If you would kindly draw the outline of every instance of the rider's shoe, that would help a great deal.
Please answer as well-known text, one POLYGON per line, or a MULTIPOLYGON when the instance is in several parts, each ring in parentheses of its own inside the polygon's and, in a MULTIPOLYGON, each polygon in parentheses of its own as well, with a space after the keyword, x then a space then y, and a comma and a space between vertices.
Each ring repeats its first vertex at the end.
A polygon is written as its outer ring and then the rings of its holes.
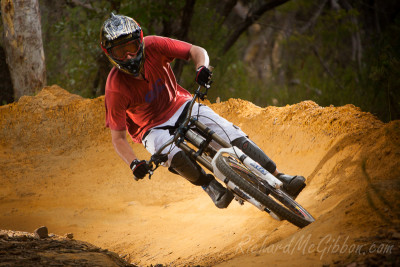
POLYGON ((287 193, 294 199, 295 199, 304 188, 306 186, 305 182, 305 178, 302 176, 296 176, 298 175, 293 176, 281 173, 280 172, 277 176, 277 177, 283 184, 283 190, 287 193))
POLYGON ((229 204, 230 204, 234 197, 231 191, 222 186, 214 177, 207 185, 201 186, 210 197, 216 206, 221 209, 226 208, 227 208, 229 204))

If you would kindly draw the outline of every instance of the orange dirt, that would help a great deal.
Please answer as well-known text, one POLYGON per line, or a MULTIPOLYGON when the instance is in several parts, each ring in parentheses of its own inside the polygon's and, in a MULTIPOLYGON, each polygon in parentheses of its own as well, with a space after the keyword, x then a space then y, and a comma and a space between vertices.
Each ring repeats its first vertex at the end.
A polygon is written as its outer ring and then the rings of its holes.
MULTIPOLYGON (((280 171, 292 174, 301 174, 307 177, 307 186, 297 199, 316 218, 316 222, 301 230, 287 222, 276 221, 249 204, 242 206, 235 202, 226 210, 217 209, 202 190, 163 168, 158 169, 151 180, 133 181, 131 171, 116 154, 110 141, 109 131, 104 125, 104 97, 85 99, 69 93, 55 85, 43 89, 37 96, 20 98, 19 102, 0 107, 0 174, 0 229, 31 232, 41 225, 46 225, 52 233, 59 235, 72 232, 75 238, 118 253, 128 261, 138 265, 163 264, 175 266, 189 265, 254 266, 302 266, 352 263, 368 258, 384 257, 389 262, 393 257, 398 261, 399 238, 400 172, 400 121, 385 123, 351 105, 340 107, 321 107, 310 100, 289 106, 260 108, 246 101, 235 99, 210 105, 216 112, 242 128, 277 164, 280 171)), ((139 158, 147 159, 151 156, 141 145, 132 144, 139 158)))

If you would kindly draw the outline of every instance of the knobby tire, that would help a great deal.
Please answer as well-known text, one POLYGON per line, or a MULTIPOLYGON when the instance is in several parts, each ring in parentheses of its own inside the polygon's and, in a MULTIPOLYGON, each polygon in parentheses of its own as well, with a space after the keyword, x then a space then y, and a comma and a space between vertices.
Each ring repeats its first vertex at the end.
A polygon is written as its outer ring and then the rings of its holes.
MULTIPOLYGON (((270 197, 265 193, 259 190, 260 186, 255 185, 254 182, 250 183, 247 178, 243 177, 238 173, 230 166, 228 162, 232 163, 230 164, 242 165, 241 168, 245 168, 248 170, 243 164, 237 161, 237 158, 233 163, 229 155, 228 157, 220 154, 216 161, 216 165, 219 170, 230 180, 237 186, 246 193, 250 195, 259 202, 273 212, 282 219, 286 220, 295 225, 302 228, 314 221, 311 215, 301 207, 298 203, 293 200, 289 200, 293 203, 296 203, 309 218, 304 218, 296 214, 292 211, 276 202, 275 200, 270 197)), ((244 171, 242 175, 246 175, 244 171)))

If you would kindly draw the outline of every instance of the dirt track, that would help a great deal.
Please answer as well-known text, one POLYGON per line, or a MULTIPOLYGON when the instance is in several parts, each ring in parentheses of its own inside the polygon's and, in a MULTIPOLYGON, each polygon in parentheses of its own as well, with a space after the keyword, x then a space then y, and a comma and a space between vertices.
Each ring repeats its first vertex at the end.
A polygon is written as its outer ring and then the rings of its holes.
MULTIPOLYGON (((333 264, 343 265, 354 262, 399 263, 400 211, 400 120, 386 124, 350 105, 339 107, 321 107, 309 100, 292 106, 260 108, 248 102, 234 99, 210 106, 218 113, 242 128, 277 164, 280 171, 307 176, 308 185, 297 200, 315 216, 316 222, 301 230, 285 222, 278 222, 248 204, 241 206, 235 202, 226 210, 217 209, 202 190, 160 168, 151 180, 134 181, 129 170, 113 150, 108 130, 104 126, 104 98, 89 100, 70 94, 57 86, 45 87, 36 97, 24 97, 17 103, 0 107, 0 185, 0 229, 31 232, 41 225, 46 225, 52 233, 60 235, 72 232, 76 238, 120 254, 128 261, 138 265, 163 264, 174 265, 271 266, 299 266, 333 264)), ((147 159, 151 156, 139 145, 132 145, 140 158, 147 159)))

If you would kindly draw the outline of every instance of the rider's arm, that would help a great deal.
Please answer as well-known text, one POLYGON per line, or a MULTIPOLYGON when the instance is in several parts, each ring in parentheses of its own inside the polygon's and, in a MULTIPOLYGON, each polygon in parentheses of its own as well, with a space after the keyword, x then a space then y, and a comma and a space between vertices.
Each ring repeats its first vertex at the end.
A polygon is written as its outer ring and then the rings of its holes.
POLYGON ((133 160, 137 158, 135 154, 126 137, 126 131, 121 131, 111 130, 112 143, 117 153, 128 165, 129 166, 133 160))
POLYGON ((197 69, 201 66, 209 67, 209 58, 207 52, 204 48, 198 46, 192 45, 191 49, 190 47, 189 55, 190 53, 189 59, 193 61, 197 69))

